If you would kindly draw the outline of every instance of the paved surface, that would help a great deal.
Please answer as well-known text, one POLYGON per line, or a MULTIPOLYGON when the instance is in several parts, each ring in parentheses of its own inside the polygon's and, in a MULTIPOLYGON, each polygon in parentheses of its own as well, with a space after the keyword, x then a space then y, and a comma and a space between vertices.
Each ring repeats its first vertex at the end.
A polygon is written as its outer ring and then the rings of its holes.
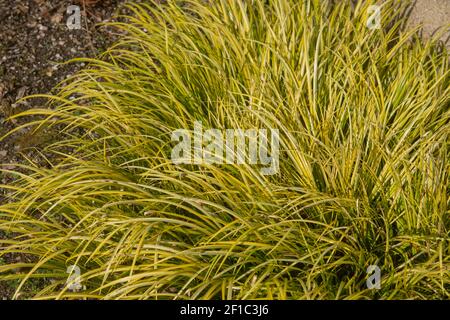
POLYGON ((449 47, 450 27, 450 0, 417 0, 409 18, 409 25, 411 26, 423 24, 423 37, 429 37, 435 33, 440 27, 444 27, 445 33, 441 38, 443 41, 447 41, 447 47, 449 47))

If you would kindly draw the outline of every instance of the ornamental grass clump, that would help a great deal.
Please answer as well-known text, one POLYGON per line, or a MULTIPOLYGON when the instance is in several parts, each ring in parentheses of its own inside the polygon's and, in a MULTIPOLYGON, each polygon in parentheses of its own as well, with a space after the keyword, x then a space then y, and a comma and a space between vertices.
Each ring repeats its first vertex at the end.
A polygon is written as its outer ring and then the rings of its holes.
POLYGON ((0 186, 8 190, 8 199, 0 207, 0 230, 9 235, 1 241, 0 256, 22 254, 30 258, 23 262, 11 262, 0 265, 1 280, 21 280, 15 295, 17 299, 27 282, 37 278, 46 280, 32 295, 39 299, 258 299, 429 299, 449 297, 449 224, 448 205, 449 153, 449 62, 447 48, 435 40, 420 40, 418 30, 403 30, 405 1, 385 1, 381 7, 382 19, 381 29, 367 28, 371 1, 348 2, 281 0, 257 1, 220 0, 212 1, 172 1, 162 4, 151 1, 129 6, 132 12, 127 21, 110 24, 121 30, 121 39, 97 59, 76 59, 89 63, 53 95, 46 95, 50 108, 33 109, 17 116, 40 116, 24 125, 37 133, 43 128, 57 132, 57 140, 38 149, 49 165, 22 164, 17 172, 2 170, 17 177, 13 184, 0 186), (171 158, 174 130, 193 132, 196 121, 206 129, 263 129, 279 131, 278 169, 274 174, 262 174, 260 163, 175 163, 171 158), (379 266, 381 273, 380 290, 367 287, 368 266, 379 266), (79 267, 80 279, 68 273, 79 267), (79 286, 70 285, 77 279, 79 286))

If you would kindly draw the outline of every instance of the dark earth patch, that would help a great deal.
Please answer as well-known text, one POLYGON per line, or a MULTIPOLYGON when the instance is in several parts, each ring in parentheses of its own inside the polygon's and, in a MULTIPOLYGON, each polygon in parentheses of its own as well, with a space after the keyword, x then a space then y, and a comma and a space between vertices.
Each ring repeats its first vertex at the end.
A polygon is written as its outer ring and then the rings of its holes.
MULTIPOLYGON (((68 18, 67 7, 79 1, 57 0, 0 0, 0 137, 20 125, 23 121, 6 119, 15 114, 33 108, 46 106, 43 99, 33 99, 23 103, 16 103, 18 99, 31 94, 49 93, 54 86, 83 67, 82 63, 62 65, 57 64, 76 57, 94 57, 112 44, 117 37, 113 29, 96 26, 97 23, 111 21, 112 17, 119 13, 121 6, 127 0, 101 0, 91 6, 81 6, 81 30, 69 30, 66 24, 68 18)), ((49 132, 29 133, 27 129, 22 129, 0 141, 0 164, 3 169, 14 169, 13 163, 23 162, 23 155, 34 161, 37 157, 33 146, 54 138, 49 132)), ((11 298, 19 284, 17 280, 5 281, 0 280, 0 299, 11 298)), ((5 254, 0 259, 0 267, 3 263, 32 262, 32 256, 5 254)), ((47 280, 33 280, 23 288, 23 294, 17 298, 27 298, 27 292, 33 292, 47 280)), ((6 190, 1 188, 1 184, 6 185, 12 181, 13 176, 0 172, 0 202, 7 201, 5 196, 6 190)), ((0 239, 15 236, 0 234, 0 239)))

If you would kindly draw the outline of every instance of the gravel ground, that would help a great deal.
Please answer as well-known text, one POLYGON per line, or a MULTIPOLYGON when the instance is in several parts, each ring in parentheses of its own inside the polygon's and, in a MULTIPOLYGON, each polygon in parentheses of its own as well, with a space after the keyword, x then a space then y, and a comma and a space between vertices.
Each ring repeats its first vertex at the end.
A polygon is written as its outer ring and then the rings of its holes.
MULTIPOLYGON (((87 11, 82 10, 82 30, 68 30, 66 23, 68 17, 66 10, 68 6, 81 0, 0 0, 0 137, 10 130, 21 124, 17 121, 7 121, 6 118, 19 112, 35 107, 43 107, 43 101, 38 99, 31 100, 26 103, 15 103, 23 96, 39 93, 48 93, 58 83, 81 68, 83 64, 58 65, 58 63, 76 57, 93 57, 106 48, 116 39, 112 30, 96 27, 95 23, 110 21, 112 17, 126 0, 98 0, 97 5, 86 7, 87 11)), ((409 26, 424 24, 423 35, 429 38, 440 26, 447 26, 447 31, 441 38, 449 44, 450 0, 417 0, 415 6, 411 12, 409 26)), ((45 141, 56 138, 47 133, 36 135, 28 134, 26 130, 21 130, 0 142, 0 164, 7 169, 14 169, 13 163, 21 161, 21 153, 33 159, 33 149, 28 149, 45 141)), ((0 280, 0 299, 10 298, 17 284, 0 280)), ((6 255, 0 259, 0 266, 3 261, 28 261, 29 257, 6 255)), ((0 173, 0 185, 9 183, 13 177, 0 173)), ((1 194, 5 190, 0 188, 0 203, 6 199, 1 194)), ((28 290, 33 290, 33 283, 28 290)), ((0 233, 0 238, 6 237, 0 233)))
MULTIPOLYGON (((20 125, 20 121, 6 121, 8 117, 31 108, 44 106, 42 99, 34 99, 21 104, 16 102, 19 98, 32 94, 49 93, 55 85, 84 66, 80 63, 67 65, 59 65, 58 63, 77 57, 93 57, 108 47, 117 38, 112 29, 96 27, 97 23, 110 21, 126 0, 101 0, 94 6, 87 7, 85 12, 82 5, 82 28, 78 30, 69 30, 66 24, 68 17, 66 11, 69 6, 77 2, 68 0, 0 0, 0 137, 20 125)), ((0 165, 6 169, 14 169, 13 163, 23 161, 21 154, 35 160, 35 150, 29 148, 54 138, 50 133, 42 132, 38 135, 33 135, 24 129, 0 141, 0 165)), ((0 299, 10 298, 18 285, 18 281, 2 281, 0 276, 0 299)), ((30 262, 31 257, 8 254, 0 257, 0 265, 5 262, 30 262)), ((0 173, 0 184, 7 184, 12 181, 12 176, 0 173)), ((26 298, 26 291, 33 291, 35 286, 39 287, 39 280, 28 285, 24 290, 22 298, 26 298)), ((6 191, 0 187, 0 203, 5 200, 4 195, 6 191)), ((0 238, 6 238, 6 234, 0 234, 0 238)))
MULTIPOLYGON (((82 10, 82 30, 69 30, 66 24, 68 16, 66 12, 67 8, 74 1, 64 0, 0 0, 0 137, 4 134, 18 125, 17 121, 5 121, 10 116, 33 107, 42 107, 42 101, 38 99, 19 104, 15 102, 25 95, 50 92, 55 85, 82 67, 82 63, 66 65, 57 64, 76 57, 93 57, 114 41, 114 35, 110 29, 96 27, 96 23, 109 21, 123 0, 100 0, 97 5, 88 7, 86 12, 82 10)), ((32 137, 23 130, 0 142, 0 163, 11 163, 16 162, 18 153, 33 145, 45 137, 32 137)), ((5 167, 11 168, 11 165, 5 167)))

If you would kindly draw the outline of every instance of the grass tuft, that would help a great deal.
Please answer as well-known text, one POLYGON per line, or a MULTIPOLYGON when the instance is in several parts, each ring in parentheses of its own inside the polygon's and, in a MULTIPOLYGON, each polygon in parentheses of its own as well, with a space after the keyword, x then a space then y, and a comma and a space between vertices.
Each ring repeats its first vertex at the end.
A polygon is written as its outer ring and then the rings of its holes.
POLYGON ((42 119, 23 125, 58 129, 58 141, 42 146, 42 155, 47 155, 48 167, 31 162, 20 167, 15 184, 0 186, 9 190, 8 200, 0 206, 0 230, 10 236, 0 240, 0 256, 23 254, 33 257, 32 262, 7 262, 0 265, 1 280, 20 280, 15 296, 33 279, 48 279, 33 294, 36 299, 262 299, 448 299, 450 289, 449 196, 449 62, 447 49, 436 40, 421 41, 416 30, 402 30, 405 1, 386 1, 382 7, 382 30, 370 30, 366 25, 370 1, 360 2, 353 8, 347 0, 334 5, 327 1, 280 0, 260 1, 184 1, 129 5, 133 13, 126 23, 112 23, 123 31, 122 39, 97 59, 84 59, 89 66, 72 77, 55 95, 46 95, 52 108, 27 111, 18 116, 40 115, 42 119), (204 128, 277 128, 280 133, 280 153, 279 174, 264 177, 254 165, 174 165, 170 159, 172 130, 193 129, 195 121, 202 121, 204 128), (71 292, 66 285, 69 265, 80 267, 83 289, 71 292), (379 265, 382 277, 380 290, 367 289, 367 266, 379 265))

